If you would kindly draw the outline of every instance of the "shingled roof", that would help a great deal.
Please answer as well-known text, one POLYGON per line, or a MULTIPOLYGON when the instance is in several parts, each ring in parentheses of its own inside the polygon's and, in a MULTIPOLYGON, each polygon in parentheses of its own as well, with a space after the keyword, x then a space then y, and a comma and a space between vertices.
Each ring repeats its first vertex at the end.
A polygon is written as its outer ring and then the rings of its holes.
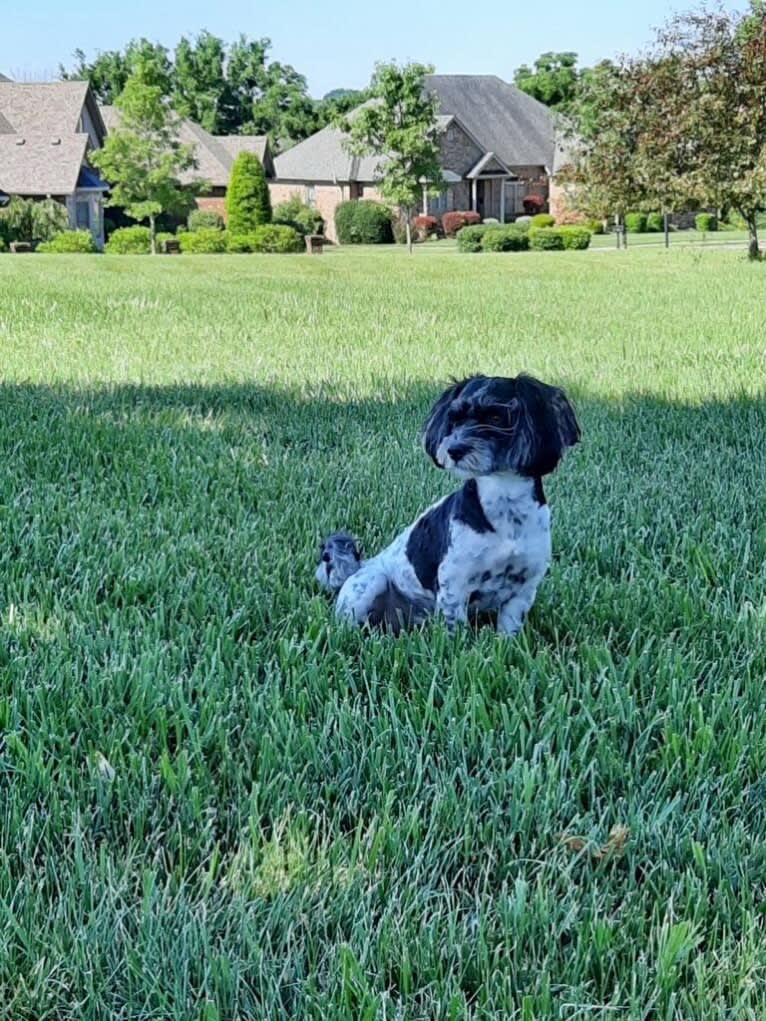
MULTIPOLYGON (((180 182, 185 185, 201 179, 216 187, 227 187, 233 162, 238 153, 244 150, 252 152, 257 155, 264 168, 267 177, 274 177, 273 165, 266 136, 235 135, 225 136, 212 135, 193 121, 186 119, 180 121, 177 139, 180 143, 193 146, 197 166, 179 175, 180 182)), ((120 124, 119 110, 112 106, 102 106, 101 114, 108 131, 114 131, 120 124)))
POLYGON ((66 195, 74 191, 90 140, 81 122, 83 109, 87 108, 96 132, 103 135, 104 127, 86 81, 72 81, 45 83, 19 83, 3 78, 0 82, 0 188, 8 194, 39 195, 66 195))
MULTIPOLYGON (((552 113, 542 104, 495 76, 459 75, 431 75, 426 77, 426 87, 436 95, 438 104, 437 124, 443 130, 456 119, 485 151, 495 154, 504 165, 520 167, 530 165, 551 168, 554 154, 554 125, 552 113)), ((326 127, 277 157, 275 167, 278 180, 344 182, 351 181, 374 182, 379 175, 377 169, 381 161, 377 157, 351 158, 344 147, 344 134, 336 128, 326 127)))
POLYGON ((553 161, 555 127, 553 115, 548 108, 516 87, 493 75, 431 75, 426 78, 427 88, 436 95, 440 114, 454 114, 470 131, 486 151, 492 151, 508 166, 543 166, 551 170, 553 161))

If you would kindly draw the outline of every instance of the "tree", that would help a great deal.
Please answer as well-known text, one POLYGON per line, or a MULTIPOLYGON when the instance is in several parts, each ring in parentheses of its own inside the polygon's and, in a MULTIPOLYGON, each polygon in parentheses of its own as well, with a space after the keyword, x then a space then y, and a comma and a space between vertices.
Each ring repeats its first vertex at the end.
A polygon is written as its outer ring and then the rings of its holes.
POLYGON ((561 110, 567 109, 576 96, 578 86, 579 76, 576 65, 578 56, 575 52, 547 52, 542 54, 535 60, 533 68, 523 64, 514 73, 514 82, 518 88, 551 108, 561 110))
POLYGON ((184 36, 175 47, 172 98, 173 107, 180 116, 191 119, 213 134, 225 133, 228 109, 231 105, 229 95, 229 88, 225 75, 226 47, 222 40, 205 30, 192 43, 184 36))
POLYGON ((623 202, 660 201, 666 209, 682 204, 735 209, 748 226, 750 258, 760 258, 756 217, 766 209, 766 31, 766 11, 761 3, 754 3, 745 15, 707 8, 673 18, 657 36, 655 47, 647 57, 622 60, 612 73, 603 77, 591 94, 591 125, 585 117, 579 124, 583 156, 574 176, 583 185, 583 193, 601 193, 623 202))
POLYGON ((379 157, 380 190, 383 196, 398 206, 405 216, 408 250, 412 253, 411 221, 414 209, 419 205, 424 187, 432 194, 438 193, 442 186, 442 176, 439 162, 440 142, 436 118, 437 100, 425 87, 425 76, 433 72, 433 67, 411 62, 400 67, 394 63, 377 64, 370 88, 372 101, 363 106, 351 117, 341 122, 343 129, 348 135, 346 145, 351 155, 379 157))
POLYGON ((271 222, 272 215, 269 191, 262 165, 254 153, 242 151, 236 158, 232 167, 226 198, 227 227, 232 235, 242 235, 251 233, 259 226, 271 222))
POLYGON ((145 83, 140 70, 130 76, 116 103, 121 115, 121 125, 108 135, 103 147, 91 154, 91 160, 112 186, 108 205, 122 206, 130 216, 138 220, 149 220, 152 254, 156 254, 156 217, 163 212, 181 212, 188 208, 191 189, 178 184, 178 174, 196 165, 192 147, 180 144, 177 139, 178 121, 163 98, 160 86, 145 83))
POLYGON ((126 85, 128 78, 139 70, 145 83, 159 87, 164 97, 170 94, 173 69, 166 49, 158 43, 152 43, 142 38, 128 43, 124 52, 110 51, 98 53, 93 61, 88 63, 84 52, 79 49, 75 51, 76 66, 71 70, 60 67, 60 75, 63 80, 87 80, 100 104, 113 105, 126 85))

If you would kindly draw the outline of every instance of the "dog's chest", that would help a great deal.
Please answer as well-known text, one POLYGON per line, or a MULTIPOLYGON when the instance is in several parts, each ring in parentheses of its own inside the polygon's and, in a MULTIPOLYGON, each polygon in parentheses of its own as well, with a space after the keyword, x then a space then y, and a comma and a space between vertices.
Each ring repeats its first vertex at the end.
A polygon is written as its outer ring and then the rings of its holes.
POLYGON ((462 584, 469 592, 469 603, 480 609, 488 609, 500 606, 512 599, 521 590, 529 586, 536 586, 547 567, 550 554, 550 520, 547 506, 541 506, 533 499, 526 496, 508 496, 501 494, 482 499, 482 506, 493 531, 478 535, 456 528, 454 536, 455 571, 464 574, 462 584))

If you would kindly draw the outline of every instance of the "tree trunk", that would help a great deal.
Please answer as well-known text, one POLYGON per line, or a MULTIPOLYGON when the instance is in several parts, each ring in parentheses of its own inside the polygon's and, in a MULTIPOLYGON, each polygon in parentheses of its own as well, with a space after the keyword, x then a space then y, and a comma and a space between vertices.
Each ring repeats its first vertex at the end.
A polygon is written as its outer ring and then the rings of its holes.
POLYGON ((413 255, 413 248, 411 224, 411 211, 408 206, 405 210, 405 225, 407 246, 409 254, 413 255))
POLYGON ((752 260, 758 260, 761 256, 757 231, 756 216, 752 214, 745 217, 748 229, 749 240, 748 251, 748 257, 752 260))
POLYGON ((669 248, 669 223, 670 217, 668 212, 664 212, 664 241, 666 249, 669 248))
POLYGON ((150 221, 150 240, 151 246, 150 250, 152 255, 156 255, 156 226, 154 214, 149 217, 150 221))

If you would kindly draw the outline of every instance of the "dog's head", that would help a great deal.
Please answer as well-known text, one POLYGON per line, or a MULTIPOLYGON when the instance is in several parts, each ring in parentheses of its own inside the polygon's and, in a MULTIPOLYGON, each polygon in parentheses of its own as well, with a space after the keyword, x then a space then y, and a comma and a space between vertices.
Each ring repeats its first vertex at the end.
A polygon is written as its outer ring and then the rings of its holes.
POLYGON ((553 472, 567 448, 578 442, 580 431, 573 408, 562 390, 525 375, 510 378, 476 375, 455 383, 444 392, 432 408, 423 430, 423 440, 426 451, 437 466, 464 478, 482 476, 511 471, 523 476, 540 477, 553 472))
POLYGON ((355 540, 346 532, 336 532, 324 539, 320 546, 319 559, 315 575, 316 579, 322 588, 332 592, 338 592, 348 578, 358 570, 361 562, 361 553, 355 540))

